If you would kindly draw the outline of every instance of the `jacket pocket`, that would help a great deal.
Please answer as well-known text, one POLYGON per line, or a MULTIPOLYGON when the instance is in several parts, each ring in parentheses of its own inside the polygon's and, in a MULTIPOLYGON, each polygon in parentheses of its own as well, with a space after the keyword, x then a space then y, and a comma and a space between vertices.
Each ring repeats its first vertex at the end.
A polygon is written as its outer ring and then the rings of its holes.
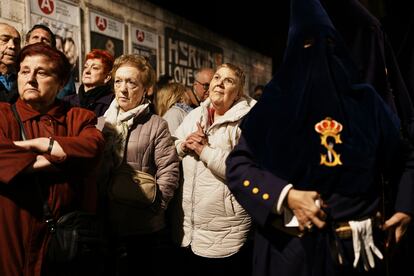
POLYGON ((234 197, 228 189, 224 188, 223 196, 225 211, 227 216, 235 216, 235 211, 233 203, 234 199, 235 201, 234 197))

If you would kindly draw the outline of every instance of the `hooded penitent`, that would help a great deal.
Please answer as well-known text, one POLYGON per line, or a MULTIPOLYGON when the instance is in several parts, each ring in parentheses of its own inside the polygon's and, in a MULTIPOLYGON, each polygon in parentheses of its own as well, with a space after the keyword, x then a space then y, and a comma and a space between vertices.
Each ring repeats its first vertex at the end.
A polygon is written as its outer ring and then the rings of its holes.
MULTIPOLYGON (((413 86, 405 85, 410 83, 410 77, 403 80, 402 73, 408 72, 407 67, 400 71, 394 52, 379 20, 374 16, 361 4, 359 0, 322 0, 323 3, 335 26, 343 38, 357 67, 359 79, 363 82, 371 84, 382 98, 398 116, 400 118, 403 129, 407 135, 413 139, 414 135, 414 108, 412 104, 413 90, 413 86)), ((410 55, 405 53, 404 62, 408 62, 410 55)), ((410 36, 407 36, 407 42, 410 36)))
POLYGON ((343 198, 351 199, 356 195, 374 199, 378 194, 378 187, 371 184, 376 182, 374 171, 381 165, 377 150, 382 142, 388 140, 392 136, 398 136, 398 121, 392 121, 387 109, 373 88, 366 84, 357 84, 358 72, 351 59, 344 43, 321 4, 316 0, 292 0, 288 42, 283 62, 278 73, 266 86, 262 98, 247 116, 241 127, 243 135, 257 158, 259 165, 294 184, 295 188, 319 191, 332 209, 332 218, 342 218, 357 213, 361 215, 368 214, 373 211, 368 205, 372 206, 372 200, 360 202, 357 197, 342 203, 343 198), (351 208, 343 208, 340 214, 335 212, 336 204, 347 204, 351 208), (337 194, 341 199, 335 201, 337 194))

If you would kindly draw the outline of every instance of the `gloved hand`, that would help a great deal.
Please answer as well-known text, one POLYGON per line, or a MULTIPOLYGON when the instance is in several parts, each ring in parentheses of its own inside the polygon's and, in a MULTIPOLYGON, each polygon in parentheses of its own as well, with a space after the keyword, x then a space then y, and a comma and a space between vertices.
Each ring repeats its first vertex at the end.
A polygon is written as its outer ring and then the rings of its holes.
POLYGON ((372 231, 372 221, 370 218, 362 221, 349 221, 350 226, 352 230, 352 234, 354 253, 354 257, 355 257, 353 265, 356 268, 360 258, 362 257, 364 269, 367 271, 371 268, 375 268, 375 262, 373 252, 379 259, 383 259, 383 256, 379 249, 375 245, 373 240, 372 231))

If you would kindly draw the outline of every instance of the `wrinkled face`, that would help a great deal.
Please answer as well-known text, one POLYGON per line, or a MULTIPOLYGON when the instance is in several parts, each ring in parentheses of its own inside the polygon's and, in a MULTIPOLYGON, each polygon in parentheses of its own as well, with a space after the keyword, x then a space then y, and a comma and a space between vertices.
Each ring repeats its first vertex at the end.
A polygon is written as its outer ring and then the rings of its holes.
MULTIPOLYGON (((201 71, 198 75, 194 80, 193 86, 193 90, 197 97, 200 102, 203 102, 209 95, 209 85, 211 80, 213 76, 213 72, 208 70, 204 70, 206 71, 201 71)), ((198 106, 198 103, 194 103, 197 104, 198 106)))
POLYGON ((39 28, 32 31, 29 38, 27 42, 28 45, 40 42, 42 42, 50 46, 52 46, 50 34, 47 31, 40 28, 39 28))
POLYGON ((115 96, 118 103, 120 107, 123 111, 127 111, 132 109, 136 107, 141 103, 146 92, 146 90, 140 80, 140 76, 141 72, 137 68, 130 65, 126 65, 118 68, 115 73, 114 80, 114 84, 115 96))
POLYGON ((225 67, 223 67, 216 71, 210 84, 210 91, 209 98, 210 98, 214 108, 219 115, 222 115, 229 110, 235 101, 239 99, 242 93, 240 85, 240 80, 232 70, 225 67))
POLYGON ((101 59, 87 59, 84 65, 82 77, 82 83, 84 84, 85 90, 86 91, 87 91, 98 86, 104 85, 108 80, 109 82, 109 77, 106 71, 101 59))
POLYGON ((33 107, 40 106, 46 107, 51 105, 53 103, 58 92, 63 86, 56 73, 55 74, 56 68, 53 60, 46 56, 42 55, 36 55, 32 56, 26 56, 20 65, 20 70, 18 73, 18 90, 21 99, 33 107))
POLYGON ((15 64, 17 55, 20 50, 20 44, 21 42, 19 33, 12 27, 7 25, 0 24, 0 64, 5 64, 3 65, 9 66, 15 64))

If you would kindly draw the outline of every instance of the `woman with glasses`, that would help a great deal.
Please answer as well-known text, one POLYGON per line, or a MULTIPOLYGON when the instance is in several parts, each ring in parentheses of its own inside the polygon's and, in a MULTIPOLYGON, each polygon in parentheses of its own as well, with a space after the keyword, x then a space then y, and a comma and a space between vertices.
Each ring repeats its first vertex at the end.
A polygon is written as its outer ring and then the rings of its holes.
POLYGON ((240 136, 240 130, 238 126, 242 118, 249 112, 255 101, 243 93, 245 78, 243 71, 238 67, 229 63, 219 65, 210 83, 209 96, 200 106, 189 113, 175 132, 177 152, 182 159, 184 181, 182 186, 181 205, 178 209, 183 213, 173 220, 176 238, 181 247, 181 275, 214 275, 218 272, 222 275, 250 275, 248 267, 250 261, 245 244, 250 228, 251 221, 249 216, 234 198, 230 191, 225 184, 225 160, 240 136), (190 267, 189 263, 195 264, 190 267))
POLYGON ((115 60, 112 72, 114 84, 115 98, 103 117, 99 118, 98 127, 102 129, 106 142, 106 147, 104 152, 105 166, 101 171, 112 174, 106 178, 111 179, 108 188, 102 188, 108 193, 107 215, 113 248, 112 252, 116 253, 110 260, 115 262, 116 275, 141 275, 144 270, 147 275, 166 275, 167 266, 162 266, 170 256, 169 252, 170 236, 166 229, 165 211, 178 185, 179 173, 179 162, 172 139, 169 132, 167 123, 159 116, 151 113, 146 95, 155 82, 155 73, 148 60, 139 55, 132 54, 121 56, 115 60), (142 174, 149 176, 155 184, 155 192, 153 196, 144 191, 145 186, 138 186, 143 181, 142 174))

